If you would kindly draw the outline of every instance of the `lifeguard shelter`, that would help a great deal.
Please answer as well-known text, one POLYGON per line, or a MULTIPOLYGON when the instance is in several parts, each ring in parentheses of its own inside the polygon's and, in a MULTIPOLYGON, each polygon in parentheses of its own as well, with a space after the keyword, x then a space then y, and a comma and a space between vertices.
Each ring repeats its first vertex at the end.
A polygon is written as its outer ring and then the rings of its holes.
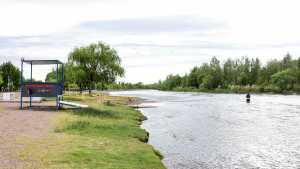
POLYGON ((62 97, 64 89, 64 64, 58 60, 27 60, 21 59, 21 73, 20 94, 20 107, 22 110, 23 106, 23 97, 29 97, 29 107, 32 107, 32 98, 35 97, 52 97, 56 98, 56 108, 59 109, 60 107, 60 99, 62 99, 62 97), (56 82, 34 82, 33 79, 32 75, 33 69, 33 65, 56 65, 56 71, 55 75, 56 77, 56 82), (24 81, 23 70, 23 66, 24 62, 26 64, 30 64, 30 80, 26 81, 24 81), (62 69, 62 70, 60 75, 58 69, 60 64, 62 69), (62 78, 60 79, 59 80, 59 75, 62 78))

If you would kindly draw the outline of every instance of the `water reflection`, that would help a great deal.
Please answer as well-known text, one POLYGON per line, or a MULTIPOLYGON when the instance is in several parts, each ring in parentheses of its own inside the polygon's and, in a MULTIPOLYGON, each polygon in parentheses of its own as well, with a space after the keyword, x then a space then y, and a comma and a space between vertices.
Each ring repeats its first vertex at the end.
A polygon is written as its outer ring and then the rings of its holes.
POLYGON ((250 104, 245 103, 245 95, 235 94, 213 94, 191 93, 164 92, 152 90, 142 90, 138 91, 134 91, 114 92, 114 94, 136 96, 163 103, 158 107, 154 108, 141 109, 148 119, 142 126, 151 133, 149 143, 161 151, 164 155, 164 162, 168 168, 172 169, 213 168, 300 168, 300 96, 264 95, 252 95, 250 104))

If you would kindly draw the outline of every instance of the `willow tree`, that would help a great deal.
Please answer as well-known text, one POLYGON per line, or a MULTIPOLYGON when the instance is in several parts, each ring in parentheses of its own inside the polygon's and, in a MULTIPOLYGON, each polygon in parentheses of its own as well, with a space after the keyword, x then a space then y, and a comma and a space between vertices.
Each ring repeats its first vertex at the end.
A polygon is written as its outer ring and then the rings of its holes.
POLYGON ((96 83, 109 84, 115 82, 117 77, 122 77, 124 74, 124 70, 121 66, 121 60, 117 53, 117 51, 106 44, 102 42, 94 43, 87 46, 76 48, 70 53, 68 59, 69 63, 73 65, 84 72, 80 73, 86 76, 78 76, 76 81, 80 82, 84 81, 85 88, 89 89, 89 93, 91 93, 91 90, 95 87, 96 83))

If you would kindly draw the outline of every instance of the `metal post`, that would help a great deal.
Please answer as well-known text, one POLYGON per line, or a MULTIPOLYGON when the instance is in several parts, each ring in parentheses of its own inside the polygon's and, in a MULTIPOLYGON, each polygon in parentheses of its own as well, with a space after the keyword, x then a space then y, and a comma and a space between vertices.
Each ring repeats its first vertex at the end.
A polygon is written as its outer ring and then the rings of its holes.
POLYGON ((56 64, 56 78, 58 84, 58 64, 56 64))
POLYGON ((62 83, 64 83, 64 64, 62 64, 62 83))
POLYGON ((32 74, 32 61, 31 64, 31 70, 30 77, 31 83, 33 81, 32 74))
MULTIPOLYGON (((31 67, 30 78, 31 84, 33 80, 32 75, 32 63, 31 61, 31 67)), ((31 90, 29 93, 30 97, 30 106, 28 107, 32 107, 32 99, 31 92, 32 94, 31 90)))
MULTIPOLYGON (((58 94, 59 94, 58 87, 60 86, 57 86, 56 89, 56 106, 58 111, 59 107, 59 103, 58 94)), ((56 82, 58 85, 59 81, 58 78, 59 80, 58 75, 58 64, 56 64, 56 82)))
POLYGON ((59 103, 58 94, 56 97, 56 108, 58 111, 59 107, 59 103))
POLYGON ((62 87, 62 93, 61 100, 63 100, 64 88, 64 65, 62 62, 62 83, 61 81, 62 87))
POLYGON ((23 60, 24 60, 22 57, 21 62, 21 74, 20 79, 21 77, 20 82, 20 109, 24 108, 23 107, 23 101, 22 96, 23 98, 22 94, 23 88, 23 60))

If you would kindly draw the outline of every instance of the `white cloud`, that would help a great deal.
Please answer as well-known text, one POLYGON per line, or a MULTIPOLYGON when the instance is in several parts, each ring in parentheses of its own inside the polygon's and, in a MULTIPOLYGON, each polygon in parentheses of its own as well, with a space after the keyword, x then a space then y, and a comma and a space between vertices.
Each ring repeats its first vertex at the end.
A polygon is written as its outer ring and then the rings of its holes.
MULTIPOLYGON (((293 55, 300 56, 300 24, 297 20, 300 13, 298 9, 300 2, 293 0, 280 0, 276 1, 266 0, 262 1, 256 0, 229 0, 225 1, 215 0, 189 0, 185 1, 173 0, 154 0, 150 1, 132 0, 89 0, 85 1, 75 0, 59 0, 45 1, 31 0, 25 1, 11 0, 0 2, 0 61, 10 60, 19 65, 20 56, 33 59, 58 58, 66 62, 68 54, 73 47, 87 44, 101 40, 108 43, 118 50, 119 54, 122 58, 124 67, 128 70, 124 80, 134 82, 140 81, 149 82, 154 82, 170 73, 179 73, 183 74, 193 66, 209 60, 211 56, 216 56, 222 59, 229 57, 237 57, 246 55, 252 57, 258 57, 264 61, 271 58, 280 57, 289 52, 293 55)), ((45 71, 37 75, 39 79, 44 79, 45 71)))

